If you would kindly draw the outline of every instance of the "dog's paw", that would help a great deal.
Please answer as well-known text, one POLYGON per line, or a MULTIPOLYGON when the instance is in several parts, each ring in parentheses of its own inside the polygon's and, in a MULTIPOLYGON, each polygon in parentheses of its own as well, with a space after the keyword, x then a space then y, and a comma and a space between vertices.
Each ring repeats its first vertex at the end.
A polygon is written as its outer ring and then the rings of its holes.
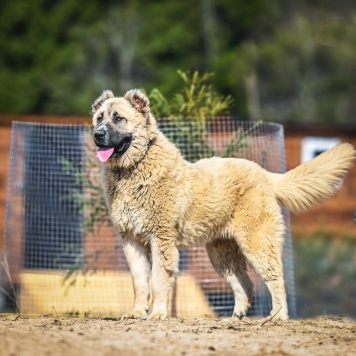
POLYGON ((277 314, 276 316, 275 314, 274 318, 273 315, 269 317, 272 318, 272 316, 274 321, 287 321, 289 318, 289 316, 285 314, 280 314, 282 315, 277 314))
POLYGON ((270 317, 266 319, 273 319, 275 321, 279 320, 280 321, 285 321, 289 319, 288 313, 284 308, 280 308, 277 310, 272 310, 270 314, 270 317))
POLYGON ((233 312, 232 317, 235 317, 241 319, 245 317, 246 317, 247 310, 249 309, 250 305, 250 301, 247 301, 247 299, 244 301, 239 302, 241 303, 237 303, 235 304, 233 312))
POLYGON ((242 318, 246 317, 246 313, 241 311, 242 312, 234 312, 232 316, 232 318, 244 319, 242 318))
POLYGON ((234 317, 237 318, 241 319, 245 317, 246 317, 246 312, 248 308, 236 308, 235 306, 235 308, 232 315, 233 319, 234 317))
POLYGON ((147 320, 167 320, 168 318, 168 317, 167 313, 163 312, 153 312, 155 313, 151 313, 148 317, 147 320))
POLYGON ((121 320, 132 319, 139 319, 143 320, 147 319, 147 314, 146 310, 134 310, 131 312, 127 313, 122 316, 121 320))

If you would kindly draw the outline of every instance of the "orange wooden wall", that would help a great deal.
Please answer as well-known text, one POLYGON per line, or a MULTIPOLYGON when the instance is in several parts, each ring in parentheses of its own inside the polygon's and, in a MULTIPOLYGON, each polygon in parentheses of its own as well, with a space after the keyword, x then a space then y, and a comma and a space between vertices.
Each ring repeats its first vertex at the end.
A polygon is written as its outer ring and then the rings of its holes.
MULTIPOLYGON (((340 236, 347 235, 356 236, 356 223, 353 219, 356 206, 356 163, 344 180, 341 188, 334 197, 315 207, 307 213, 297 215, 293 214, 291 219, 292 225, 292 230, 294 234, 307 234, 316 230, 321 230, 335 233, 340 236)), ((302 129, 287 127, 285 131, 286 158, 287 162, 287 170, 294 168, 301 162, 301 145, 303 137, 307 136, 328 137, 336 137, 340 138, 342 142, 348 142, 352 144, 356 147, 356 130, 343 130, 314 128, 302 129)))

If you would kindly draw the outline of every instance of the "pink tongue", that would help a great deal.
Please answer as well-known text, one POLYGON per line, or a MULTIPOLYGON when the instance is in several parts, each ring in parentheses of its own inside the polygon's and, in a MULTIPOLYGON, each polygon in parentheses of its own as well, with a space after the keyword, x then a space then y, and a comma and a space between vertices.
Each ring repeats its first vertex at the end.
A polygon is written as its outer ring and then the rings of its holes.
POLYGON ((100 147, 98 150, 97 155, 99 159, 101 162, 105 162, 110 158, 114 151, 114 149, 113 147, 103 148, 100 147))

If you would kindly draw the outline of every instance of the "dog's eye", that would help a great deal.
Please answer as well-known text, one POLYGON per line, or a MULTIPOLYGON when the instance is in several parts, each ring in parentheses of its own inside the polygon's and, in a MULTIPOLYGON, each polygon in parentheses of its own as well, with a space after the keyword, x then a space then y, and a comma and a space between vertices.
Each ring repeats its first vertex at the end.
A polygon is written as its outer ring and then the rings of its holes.
POLYGON ((97 122, 98 124, 102 122, 103 118, 103 113, 101 113, 97 118, 97 122))
POLYGON ((122 116, 121 116, 116 112, 114 112, 113 116, 113 120, 116 124, 117 123, 124 119, 122 116))

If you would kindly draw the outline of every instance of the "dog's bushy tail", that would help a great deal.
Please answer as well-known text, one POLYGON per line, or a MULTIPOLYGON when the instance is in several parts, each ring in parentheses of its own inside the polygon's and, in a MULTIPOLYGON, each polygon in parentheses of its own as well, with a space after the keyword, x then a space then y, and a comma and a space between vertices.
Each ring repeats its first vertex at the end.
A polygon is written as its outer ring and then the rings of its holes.
POLYGON ((311 160, 282 175, 274 174, 271 175, 272 186, 278 201, 282 205, 286 207, 292 212, 304 212, 317 203, 321 202, 334 194, 340 186, 343 178, 351 167, 356 157, 356 151, 352 145, 345 143, 336 146, 311 160))

